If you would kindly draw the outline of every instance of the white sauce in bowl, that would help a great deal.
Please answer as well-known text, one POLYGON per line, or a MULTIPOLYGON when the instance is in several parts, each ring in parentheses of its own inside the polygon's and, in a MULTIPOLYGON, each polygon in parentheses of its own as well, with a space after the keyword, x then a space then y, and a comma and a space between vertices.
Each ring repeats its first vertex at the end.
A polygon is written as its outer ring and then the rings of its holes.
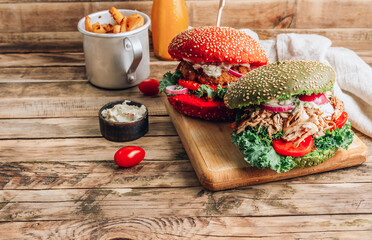
POLYGON ((105 120, 113 122, 133 122, 138 120, 143 117, 146 113, 146 108, 143 104, 139 107, 135 105, 128 105, 131 101, 126 100, 121 104, 117 104, 113 107, 108 109, 104 109, 101 114, 105 120))

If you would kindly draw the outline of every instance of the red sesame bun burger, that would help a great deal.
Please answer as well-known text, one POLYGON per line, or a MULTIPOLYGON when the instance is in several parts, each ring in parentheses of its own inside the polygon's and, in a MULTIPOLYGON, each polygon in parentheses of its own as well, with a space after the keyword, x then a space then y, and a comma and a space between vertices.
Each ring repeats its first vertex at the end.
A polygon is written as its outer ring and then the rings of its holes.
POLYGON ((189 29, 176 36, 171 42, 168 48, 169 54, 175 59, 180 61, 176 71, 173 73, 168 72, 164 76, 159 86, 159 90, 168 95, 168 99, 171 105, 178 111, 188 116, 201 118, 206 120, 223 121, 234 120, 236 111, 226 107, 223 100, 224 95, 230 84, 253 69, 268 63, 268 58, 264 50, 257 41, 244 32, 228 27, 214 27, 208 26, 189 29))

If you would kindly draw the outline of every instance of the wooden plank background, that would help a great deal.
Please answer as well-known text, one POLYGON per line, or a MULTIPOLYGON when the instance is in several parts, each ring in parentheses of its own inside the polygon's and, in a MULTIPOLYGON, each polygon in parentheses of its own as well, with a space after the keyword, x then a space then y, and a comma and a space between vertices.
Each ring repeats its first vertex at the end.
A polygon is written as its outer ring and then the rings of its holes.
MULTIPOLYGON (((76 28, 78 20, 85 15, 112 7, 134 9, 150 14, 152 1, 37 0, 0 0, 0 227, 0 238, 7 239, 203 239, 269 238, 284 239, 300 238, 305 239, 333 238, 366 239, 372 234, 372 156, 368 157, 367 162, 361 166, 272 183, 218 192, 210 192, 201 187, 160 97, 143 97, 137 88, 117 91, 108 91, 93 87, 86 81, 81 37, 76 28), (113 143, 102 138, 99 132, 97 114, 100 107, 107 102, 126 98, 142 102, 150 109, 150 131, 145 137, 130 143, 113 143), (119 169, 112 161, 116 149, 129 145, 138 145, 146 150, 145 161, 131 169, 119 169)), ((224 26, 254 29, 262 39, 274 38, 277 34, 292 32, 324 35, 333 41, 333 45, 352 49, 372 66, 372 0, 249 0, 227 0, 221 21, 224 26)), ((218 0, 188 0, 187 4, 191 26, 214 25, 218 6, 218 0)), ((151 54, 151 77, 159 78, 165 72, 174 69, 177 63, 160 61, 151 54)), ((372 140, 357 131, 358 135, 372 152, 372 140)))

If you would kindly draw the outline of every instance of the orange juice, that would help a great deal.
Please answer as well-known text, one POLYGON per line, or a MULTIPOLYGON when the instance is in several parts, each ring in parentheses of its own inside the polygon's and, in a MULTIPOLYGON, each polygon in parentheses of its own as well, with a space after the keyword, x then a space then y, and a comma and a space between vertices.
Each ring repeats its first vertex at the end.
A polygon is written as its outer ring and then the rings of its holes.
POLYGON ((156 56, 164 60, 172 60, 171 56, 168 53, 168 46, 172 39, 178 34, 188 28, 188 18, 186 5, 184 0, 154 0, 153 3, 151 19, 152 25, 152 36, 154 52, 156 56))

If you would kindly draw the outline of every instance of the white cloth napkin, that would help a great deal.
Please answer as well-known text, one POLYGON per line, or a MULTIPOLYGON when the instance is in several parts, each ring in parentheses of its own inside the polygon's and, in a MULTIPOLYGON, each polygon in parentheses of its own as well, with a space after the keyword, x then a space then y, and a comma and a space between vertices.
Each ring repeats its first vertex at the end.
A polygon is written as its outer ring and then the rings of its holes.
MULTIPOLYGON (((279 34, 274 40, 263 40, 259 41, 268 55, 270 63, 280 60, 289 60, 293 59, 314 60, 319 61, 329 65, 336 71, 336 83, 334 87, 334 94, 344 102, 345 110, 348 114, 349 119, 353 127, 372 138, 372 68, 362 60, 359 56, 349 49, 338 47, 331 47, 331 40, 323 36, 311 34, 292 34, 279 34)), ((258 40, 257 34, 248 29, 241 29, 257 40, 258 40)))

